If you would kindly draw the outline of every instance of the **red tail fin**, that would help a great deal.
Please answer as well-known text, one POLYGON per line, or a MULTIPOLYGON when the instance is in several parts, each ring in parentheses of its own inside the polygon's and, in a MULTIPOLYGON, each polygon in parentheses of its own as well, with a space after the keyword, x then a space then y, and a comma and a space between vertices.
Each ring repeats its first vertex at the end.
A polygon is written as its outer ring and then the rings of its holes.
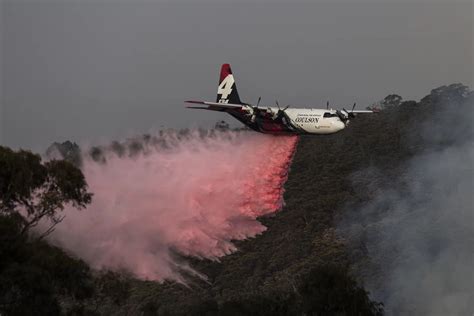
POLYGON ((237 89, 230 65, 231 64, 223 64, 221 67, 220 77, 219 82, 217 94, 217 98, 216 102, 223 103, 242 104, 238 94, 237 89))

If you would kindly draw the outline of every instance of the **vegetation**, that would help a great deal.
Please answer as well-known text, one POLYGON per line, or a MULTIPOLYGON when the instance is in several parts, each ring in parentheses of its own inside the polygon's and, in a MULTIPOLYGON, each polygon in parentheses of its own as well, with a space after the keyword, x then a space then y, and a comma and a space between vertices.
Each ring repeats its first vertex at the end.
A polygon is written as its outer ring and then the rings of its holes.
MULTIPOLYGON (((286 186, 285 200, 286 205, 280 213, 260 219, 269 229, 253 240, 237 242, 239 252, 225 257, 219 262, 186 258, 195 269, 208 276, 208 282, 190 277, 188 287, 170 282, 161 283, 140 281, 117 273, 93 274, 83 262, 70 258, 60 250, 22 232, 37 215, 55 218, 65 202, 72 202, 81 208, 91 200, 79 171, 64 162, 40 163, 39 157, 27 152, 14 152, 3 147, 0 152, 0 314, 10 315, 26 314, 121 315, 382 315, 384 306, 371 300, 359 277, 368 259, 364 240, 347 240, 337 232, 338 219, 372 199, 376 187, 396 180, 410 158, 440 144, 426 141, 423 135, 427 122, 436 123, 434 114, 447 110, 472 112, 474 94, 460 83, 435 89, 419 102, 407 101, 396 95, 390 95, 380 103, 383 110, 375 115, 360 116, 352 122, 347 130, 337 134, 317 137, 307 136, 301 137, 286 186), (37 196, 49 199, 52 194, 52 201, 42 204, 32 197, 37 196), (22 213, 19 208, 32 207, 31 213, 22 213), (357 185, 353 184, 353 176, 359 171, 357 185), (384 172, 359 172, 371 168, 384 172)), ((110 147, 120 155, 133 154, 143 149, 142 142, 130 141, 123 143, 114 142, 110 147)), ((104 161, 103 149, 96 147, 90 153, 95 160, 104 161)), ((149 136, 144 136, 144 142, 160 141, 149 136)), ((370 271, 378 275, 382 271, 370 271)))
POLYGON ((87 192, 87 186, 82 172, 67 160, 53 160, 42 164, 40 156, 22 150, 15 152, 8 148, 0 147, 0 193, 0 215, 6 216, 12 219, 18 219, 18 224, 21 228, 19 234, 24 235, 33 227, 37 226, 42 219, 49 219, 53 224, 40 237, 49 233, 62 219, 59 211, 63 210, 65 204, 71 204, 78 209, 83 208, 91 201, 92 194, 87 192))
POLYGON ((50 246, 41 239, 53 230, 62 219, 61 212, 66 204, 71 204, 77 208, 84 208, 91 200, 92 193, 88 193, 86 183, 81 171, 65 160, 57 160, 41 163, 41 157, 30 152, 21 150, 16 152, 4 147, 0 147, 0 314, 13 315, 32 315, 43 314, 55 315, 61 312, 59 296, 66 295, 80 299, 92 296, 89 267, 85 263, 71 258, 58 248, 50 246), (47 219, 51 224, 38 233, 32 233, 31 229, 47 219))

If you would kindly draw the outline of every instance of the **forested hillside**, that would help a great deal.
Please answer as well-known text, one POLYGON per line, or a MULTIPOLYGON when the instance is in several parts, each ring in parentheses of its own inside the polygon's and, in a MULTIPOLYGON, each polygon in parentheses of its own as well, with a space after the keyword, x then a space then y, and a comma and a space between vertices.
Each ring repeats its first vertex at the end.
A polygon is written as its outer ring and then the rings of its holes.
MULTIPOLYGON (((360 115, 352 121, 347 129, 337 134, 324 136, 301 136, 285 188, 285 206, 279 213, 259 219, 269 230, 253 239, 236 242, 239 251, 222 258, 220 262, 185 258, 194 269, 207 276, 207 281, 190 275, 186 285, 173 282, 162 283, 137 280, 132 275, 91 271, 83 262, 70 258, 59 249, 46 244, 42 239, 27 237, 21 233, 23 220, 16 215, 18 210, 6 200, 6 193, 12 194, 9 186, 11 173, 5 171, 13 153, 4 148, 0 153, 0 280, 0 315, 26 314, 113 315, 373 315, 383 314, 383 307, 366 289, 366 281, 374 284, 371 288, 384 288, 384 270, 372 262, 367 240, 360 234, 352 234, 347 228, 347 222, 353 223, 362 213, 365 206, 378 196, 378 188, 403 181, 400 177, 407 169, 407 163, 422 153, 445 147, 463 137, 472 140, 472 130, 462 126, 454 131, 441 128, 437 137, 426 138, 426 132, 439 126, 455 125, 461 115, 472 117, 474 94, 460 83, 433 89, 431 94, 419 101, 402 101, 400 97, 392 95, 379 104, 381 111, 373 115, 360 115)), ((79 148, 70 143, 52 148, 80 167, 79 148)), ((102 159, 99 147, 89 153, 99 161, 102 159)), ((123 144, 115 143, 118 152, 123 144)))

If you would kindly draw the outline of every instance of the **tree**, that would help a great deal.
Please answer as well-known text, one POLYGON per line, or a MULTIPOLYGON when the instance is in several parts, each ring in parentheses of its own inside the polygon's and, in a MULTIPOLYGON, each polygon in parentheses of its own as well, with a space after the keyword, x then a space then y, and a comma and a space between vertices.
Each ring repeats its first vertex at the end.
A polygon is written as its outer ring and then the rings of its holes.
MULTIPOLYGON (((218 315, 226 316, 229 315, 259 315, 263 316, 268 315, 295 315, 297 311, 294 300, 282 300, 278 298, 271 297, 267 297, 260 295, 253 295, 255 296, 244 297, 224 302, 220 306, 218 315)), ((214 315, 210 313, 205 314, 203 313, 200 315, 214 315)))
POLYGON ((70 141, 66 141, 62 143, 54 142, 46 151, 46 156, 51 159, 63 159, 68 161, 72 163, 78 167, 82 166, 82 162, 81 149, 77 144, 70 141))
POLYGON ((402 97, 398 95, 394 94, 391 94, 384 98, 384 100, 380 103, 384 106, 382 107, 398 106, 400 105, 402 101, 402 97))
POLYGON ((301 296, 302 304, 302 312, 306 315, 383 315, 383 305, 370 300, 368 292, 358 285, 357 283, 348 272, 347 268, 336 265, 322 265, 313 269, 305 278, 298 291, 301 296))
POLYGON ((30 228, 35 227, 42 219, 49 219, 51 223, 50 227, 39 236, 40 239, 50 233, 58 223, 62 221, 63 217, 60 213, 68 203, 77 209, 81 209, 91 202, 92 194, 87 191, 87 185, 82 171, 66 160, 53 160, 42 164, 40 156, 27 151, 21 150, 16 152, 8 148, 0 146, 0 215, 9 216, 20 214, 21 235, 26 234, 30 228))
POLYGON ((11 315, 60 315, 60 307, 57 299, 54 295, 54 288, 52 285, 51 275, 45 272, 37 266, 26 263, 21 265, 17 264, 8 266, 0 275, 0 314, 11 315))
POLYGON ((222 120, 217 122, 216 121, 215 128, 217 130, 222 131, 226 131, 230 129, 230 127, 228 123, 222 120))
POLYGON ((439 104, 444 103, 447 105, 452 105, 462 103, 471 96, 473 92, 469 88, 469 87, 459 83, 451 84, 447 86, 444 85, 432 90, 430 94, 421 99, 421 103, 433 104, 437 103, 439 104))
POLYGON ((92 194, 87 192, 87 185, 82 172, 70 162, 53 160, 42 164, 40 156, 24 150, 16 151, 0 146, 0 315, 57 315, 61 314, 60 297, 66 296, 75 301, 80 301, 92 296, 94 291, 89 267, 83 262, 70 257, 60 249, 50 245, 41 239, 53 230, 55 225, 63 219, 60 213, 66 205, 70 204, 79 209, 85 207, 91 200, 92 194), (49 219, 53 224, 35 239, 29 238, 28 231, 44 219, 49 219))

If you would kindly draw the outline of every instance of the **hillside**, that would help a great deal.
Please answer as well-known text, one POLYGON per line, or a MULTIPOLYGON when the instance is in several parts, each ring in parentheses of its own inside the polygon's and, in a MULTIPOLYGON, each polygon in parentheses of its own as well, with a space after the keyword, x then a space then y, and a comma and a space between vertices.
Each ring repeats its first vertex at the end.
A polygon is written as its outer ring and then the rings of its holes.
MULTIPOLYGON (((196 270, 207 276, 207 280, 189 276, 187 285, 170 282, 161 283, 137 280, 126 274, 100 274, 81 268, 93 285, 93 290, 87 287, 87 295, 77 295, 70 291, 55 294, 62 309, 72 315, 88 314, 143 315, 177 315, 308 314, 331 315, 338 313, 344 315, 372 315, 382 313, 376 301, 384 303, 387 296, 376 294, 384 291, 388 273, 383 264, 392 258, 390 253, 372 252, 374 244, 364 232, 371 233, 371 216, 385 217, 395 210, 393 205, 373 204, 373 201, 383 200, 389 188, 404 188, 407 182, 406 174, 413 166, 414 159, 428 152, 436 152, 473 141, 471 123, 474 95, 466 86, 455 84, 438 88, 418 102, 404 101, 395 96, 388 96, 381 105, 383 109, 378 114, 357 117, 345 131, 331 136, 301 136, 285 188, 285 206, 280 212, 259 219, 269 230, 253 239, 234 242, 240 251, 221 258, 220 262, 190 258, 182 258, 196 270), (385 210, 367 215, 366 209, 370 207, 385 210), (370 301, 364 290, 377 291, 369 294, 370 301)), ((76 164, 80 163, 74 144, 68 143, 62 155, 67 156, 76 164)), ((416 307, 398 310, 406 313, 429 313, 416 307)), ((101 160, 100 149, 96 149, 90 154, 101 160)), ((5 294, 0 293, 0 310, 5 304, 5 294)), ((473 230, 468 228, 469 237, 473 230)))
POLYGON ((160 313, 171 313, 199 303, 204 299, 218 302, 260 295, 270 299, 283 300, 291 295, 299 284, 305 280, 312 269, 328 265, 348 267, 361 283, 366 281, 368 253, 363 240, 350 240, 339 224, 348 214, 357 218, 357 214, 350 214, 374 198, 377 186, 386 186, 394 183, 405 170, 410 159, 424 152, 447 146, 459 136, 472 140, 472 131, 466 128, 466 124, 458 124, 463 114, 467 119, 472 112, 473 94, 461 85, 452 85, 434 90, 419 102, 410 101, 391 103, 393 96, 389 96, 382 112, 375 115, 358 117, 347 130, 341 133, 322 137, 301 136, 286 187, 284 209, 274 216, 260 219, 270 229, 253 240, 238 243, 239 252, 223 258, 220 263, 194 260, 193 266, 208 276, 210 284, 196 281, 192 291, 176 284, 155 285, 151 284, 135 284, 132 300, 145 298, 149 308, 160 313), (425 137, 426 130, 438 125, 449 126, 456 123, 459 129, 453 130, 440 129, 441 136, 434 141, 425 137), (355 187, 354 175, 357 171, 382 170, 378 173, 364 172, 355 187))

